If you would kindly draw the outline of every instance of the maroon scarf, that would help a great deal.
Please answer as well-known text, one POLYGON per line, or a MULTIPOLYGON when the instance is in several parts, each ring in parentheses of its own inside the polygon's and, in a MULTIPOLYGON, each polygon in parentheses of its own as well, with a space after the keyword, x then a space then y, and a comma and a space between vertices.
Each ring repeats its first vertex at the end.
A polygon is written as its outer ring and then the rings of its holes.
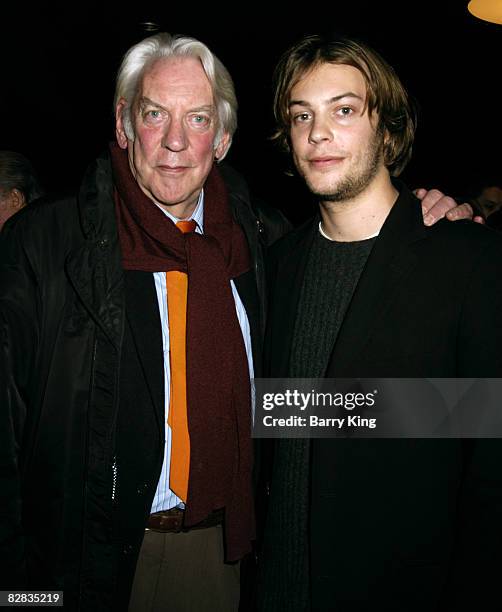
POLYGON ((115 187, 115 207, 124 269, 157 272, 177 270, 188 274, 187 334, 187 400, 190 441, 190 467, 185 524, 191 526, 205 519, 214 509, 225 508, 224 523, 227 561, 237 560, 249 551, 254 534, 254 516, 251 483, 252 461, 250 387, 246 353, 229 281, 250 269, 248 245, 242 230, 232 218, 225 186, 216 168, 212 169, 204 187, 204 234, 183 234, 141 190, 131 173, 126 152, 113 143, 110 148, 115 187))

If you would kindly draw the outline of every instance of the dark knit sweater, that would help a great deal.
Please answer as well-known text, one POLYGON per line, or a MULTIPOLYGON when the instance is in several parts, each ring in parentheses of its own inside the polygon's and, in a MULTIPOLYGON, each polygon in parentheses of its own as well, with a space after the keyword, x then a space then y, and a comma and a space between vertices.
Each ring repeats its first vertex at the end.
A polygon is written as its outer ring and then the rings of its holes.
MULTIPOLYGON (((311 447, 309 439, 285 439, 277 441, 274 460, 274 475, 272 481, 271 510, 266 531, 264 553, 267 557, 268 574, 261 576, 261 600, 258 608, 263 612, 306 612, 309 608, 309 542, 308 538, 310 461, 311 447), (276 474, 289 474, 289 479, 275 478, 276 474)), ((344 317, 361 273, 376 238, 354 242, 337 242, 328 240, 319 234, 315 237, 307 264, 296 319, 290 365, 291 377, 314 378, 323 376, 344 317)))
POLYGON ((353 242, 342 242, 330 241, 318 234, 314 240, 306 268, 296 319, 290 365, 291 377, 323 377, 327 364, 356 285, 375 239, 371 239, 353 242))

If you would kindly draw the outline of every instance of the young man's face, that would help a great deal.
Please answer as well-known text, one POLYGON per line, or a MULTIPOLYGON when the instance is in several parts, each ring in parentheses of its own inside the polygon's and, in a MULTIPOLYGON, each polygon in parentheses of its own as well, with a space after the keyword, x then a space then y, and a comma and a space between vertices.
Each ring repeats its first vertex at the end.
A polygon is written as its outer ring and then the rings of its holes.
POLYGON ((295 165, 310 189, 321 201, 344 201, 353 199, 367 188, 378 173, 384 170, 382 153, 383 137, 376 129, 378 119, 375 114, 370 118, 365 108, 366 94, 366 84, 360 71, 349 65, 323 63, 311 70, 292 88, 289 105, 290 121, 290 139, 295 165))
POLYGON ((117 135, 120 147, 127 148, 132 172, 143 192, 154 201, 179 218, 189 216, 195 207, 199 194, 210 171, 215 157, 221 156, 228 142, 228 134, 224 135, 216 150, 214 146, 218 123, 218 116, 211 85, 199 60, 193 57, 160 59, 147 69, 142 81, 137 101, 132 111, 135 140, 130 142, 125 136, 119 104, 117 115, 117 135))

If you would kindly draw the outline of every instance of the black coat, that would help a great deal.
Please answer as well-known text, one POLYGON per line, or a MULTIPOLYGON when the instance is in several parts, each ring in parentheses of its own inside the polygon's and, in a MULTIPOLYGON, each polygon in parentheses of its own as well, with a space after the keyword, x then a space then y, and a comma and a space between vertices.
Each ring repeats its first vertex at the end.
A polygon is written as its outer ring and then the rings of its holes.
MULTIPOLYGON (((0 330, 1 334, 0 375, 0 578, 1 588, 64 589, 65 609, 94 610, 125 609, 144 529, 162 464, 164 432, 156 413, 163 400, 162 352, 154 352, 160 341, 160 327, 155 327, 158 317, 152 275, 123 275, 116 224, 109 160, 100 158, 87 174, 76 199, 48 201, 22 211, 6 225, 0 237, 0 330), (141 376, 141 406, 145 406, 143 423, 130 433, 127 410, 133 406, 135 397, 126 397, 119 412, 119 391, 131 374, 141 376), (151 299, 151 315, 137 328, 130 324, 136 308, 151 299), (117 465, 117 448, 121 451, 123 464, 135 466, 132 471, 117 465), (145 287, 145 297, 138 297, 137 288, 145 287)), ((229 169, 223 171, 233 215, 243 228, 249 244, 253 265, 252 271, 235 282, 248 313, 258 373, 265 307, 264 288, 264 248, 290 226, 277 212, 254 205, 241 178, 229 169)))
MULTIPOLYGON (((355 611, 360 610, 441 611, 470 604, 486 611, 492 595, 499 599, 497 578, 502 570, 502 440, 390 440, 322 439, 310 443, 309 525, 311 606, 315 610, 355 611)), ((431 228, 424 227, 419 202, 404 187, 377 239, 359 281, 332 352, 326 377, 502 377, 502 241, 496 233, 469 222, 441 222, 431 228)), ((267 373, 275 377, 287 377, 296 313, 309 249, 317 228, 318 219, 283 238, 272 248, 270 306, 266 351, 267 373)), ((276 569, 289 563, 281 555, 277 529, 277 515, 288 516, 292 509, 283 507, 274 494, 274 484, 293 478, 278 451, 270 498, 271 516, 266 534, 263 573, 280 576, 276 569)), ((265 597, 266 609, 297 610, 293 601, 278 607, 277 601, 286 601, 294 587, 278 577, 276 593, 265 597)), ((265 587, 271 592, 275 587, 268 582, 265 587)))

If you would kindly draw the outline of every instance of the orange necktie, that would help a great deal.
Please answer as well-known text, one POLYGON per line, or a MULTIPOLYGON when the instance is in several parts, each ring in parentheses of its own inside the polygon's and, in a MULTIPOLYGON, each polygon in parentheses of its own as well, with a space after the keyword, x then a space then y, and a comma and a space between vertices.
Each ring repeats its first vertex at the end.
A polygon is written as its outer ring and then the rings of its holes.
MULTIPOLYGON (((184 503, 187 499, 190 457, 190 443, 187 414, 186 353, 186 322, 188 278, 186 273, 177 271, 166 272, 166 280, 169 326, 170 356, 170 403, 168 417, 168 423, 171 428, 170 488, 184 503)), ((184 233, 194 232, 196 225, 195 220, 177 222, 177 227, 184 233)))

